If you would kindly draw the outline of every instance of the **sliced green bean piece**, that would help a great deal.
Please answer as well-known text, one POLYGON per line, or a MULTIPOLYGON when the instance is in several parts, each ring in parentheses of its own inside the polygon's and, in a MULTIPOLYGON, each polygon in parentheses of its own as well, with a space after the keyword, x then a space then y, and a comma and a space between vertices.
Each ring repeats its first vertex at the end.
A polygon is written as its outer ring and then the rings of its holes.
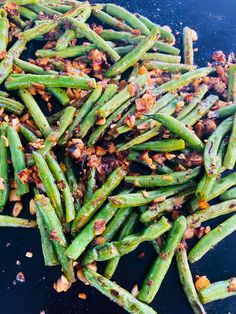
POLYGON ((53 57, 70 58, 84 56, 86 56, 89 51, 96 48, 96 45, 92 44, 88 45, 76 46, 68 47, 64 50, 56 51, 57 50, 47 49, 40 49, 36 51, 35 55, 42 58, 45 57, 53 57))
POLYGON ((186 64, 193 65, 194 63, 194 59, 193 42, 193 33, 192 35, 193 30, 188 27, 184 27, 183 32, 183 37, 184 55, 184 61, 186 64))
POLYGON ((7 47, 8 41, 8 36, 9 22, 7 16, 7 12, 2 7, 0 10, 0 39, 1 37, 0 44, 0 53, 1 53, 5 52, 7 47))
POLYGON ((236 137, 236 114, 234 114, 233 125, 231 134, 229 140, 228 145, 224 159, 223 164, 223 166, 227 169, 233 169, 235 165, 236 159, 236 143, 235 145, 236 137))
POLYGON ((0 215, 0 227, 16 227, 29 228, 33 228, 37 227, 37 225, 36 221, 26 219, 15 217, 4 215, 0 215))
POLYGON ((230 116, 234 115, 234 114, 236 111, 236 104, 231 104, 233 105, 228 105, 222 108, 215 111, 213 111, 211 112, 211 116, 214 118, 226 118, 230 116))
POLYGON ((195 70, 196 68, 196 66, 187 64, 174 63, 170 63, 158 61, 144 61, 143 64, 147 69, 148 70, 158 69, 163 71, 170 72, 179 72, 183 73, 195 70))
POLYGON ((0 179, 1 183, 0 196, 0 212, 2 212, 6 203, 8 199, 10 185, 9 176, 9 166, 7 161, 8 157, 8 149, 5 142, 4 138, 6 135, 5 128, 6 130, 7 124, 3 122, 0 126, 0 179))
POLYGON ((228 72, 228 81, 229 79, 228 88, 228 96, 227 94, 228 101, 231 101, 236 102, 236 65, 234 64, 235 65, 230 65, 228 72))
POLYGON ((84 201, 86 202, 88 200, 92 197, 94 192, 95 192, 96 186, 96 168, 94 167, 92 167, 89 172, 87 183, 86 191, 85 192, 85 197, 84 201))
POLYGON ((180 140, 176 139, 172 139, 168 140, 164 140, 147 142, 142 144, 136 145, 132 148, 139 151, 142 150, 147 150, 159 152, 170 152, 178 150, 183 150, 185 147, 185 143, 181 138, 180 140))

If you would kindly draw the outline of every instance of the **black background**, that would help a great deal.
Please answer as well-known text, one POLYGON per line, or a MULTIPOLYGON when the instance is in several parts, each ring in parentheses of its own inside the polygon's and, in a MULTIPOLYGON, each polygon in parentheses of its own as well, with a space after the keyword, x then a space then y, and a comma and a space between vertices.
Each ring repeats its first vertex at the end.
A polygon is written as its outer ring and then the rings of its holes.
MULTIPOLYGON (((101 313, 123 313, 124 311, 90 287, 86 287, 78 281, 67 293, 58 294, 52 289, 53 284, 60 275, 60 268, 44 268, 39 237, 37 230, 7 229, 0 228, 0 314, 38 314, 42 310, 49 314, 101 313), (26 282, 14 284, 15 277, 20 270, 25 274, 26 282), (81 292, 87 293, 87 300, 81 300, 76 296, 81 292), (27 251, 33 252, 32 260, 24 256, 27 251), (22 265, 15 265, 18 259, 22 265)), ((186 25, 192 27, 198 32, 199 39, 196 45, 199 49, 194 62, 200 65, 205 65, 214 51, 220 49, 227 53, 236 50, 236 0, 160 0, 156 1, 148 0, 134 1, 113 1, 125 7, 131 11, 140 13, 162 25, 169 25, 174 33, 181 30, 186 25)), ((200 274, 206 274, 211 281, 223 280, 236 275, 236 233, 226 239, 210 252, 199 262, 193 265, 192 269, 193 275, 200 274)), ((122 258, 117 272, 114 278, 119 284, 130 290, 136 282, 140 286, 155 254, 150 244, 145 244, 129 255, 122 258), (138 258, 139 253, 144 251, 146 256, 142 259, 138 258)), ((179 283, 175 265, 172 265, 152 305, 160 314, 189 314, 191 310, 184 296, 179 283)), ((207 312, 213 314, 236 314, 236 298, 230 298, 223 301, 215 302, 206 306, 207 312)), ((216 226, 223 219, 215 219, 211 225, 216 226)))

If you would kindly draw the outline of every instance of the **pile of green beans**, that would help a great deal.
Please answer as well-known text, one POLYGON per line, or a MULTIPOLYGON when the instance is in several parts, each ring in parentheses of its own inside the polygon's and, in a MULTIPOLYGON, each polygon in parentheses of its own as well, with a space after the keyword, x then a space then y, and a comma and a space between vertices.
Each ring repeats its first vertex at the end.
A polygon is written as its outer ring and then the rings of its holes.
POLYGON ((203 304, 236 295, 234 278, 223 280, 200 287, 194 280, 195 271, 191 270, 189 264, 198 261, 236 230, 236 91, 236 66, 231 59, 221 62, 221 74, 215 62, 199 69, 194 59, 194 42, 197 38, 195 31, 189 27, 183 27, 183 49, 176 48, 174 34, 166 28, 137 13, 133 13, 113 3, 95 4, 73 0, 11 0, 0 4, 0 227, 12 227, 33 228, 40 233, 42 255, 46 266, 59 266, 68 289, 76 280, 75 271, 84 284, 89 284, 130 313, 157 313, 148 304, 159 297, 159 290, 171 265, 176 262, 181 285, 194 314, 206 314, 203 304), (132 294, 110 279, 115 275, 118 283, 120 260, 146 242, 151 242, 156 255, 143 283, 132 294), (215 218, 222 219, 220 224, 211 229, 204 227, 215 218), (98 274, 96 265, 106 261, 104 275, 98 274), (29 59, 24 51, 36 46, 37 50, 29 59), (189 239, 198 235, 204 235, 193 245, 189 239), (219 82, 228 89, 219 93, 219 82), (30 198, 29 214, 25 204, 30 198), (14 204, 12 214, 9 210, 12 201, 14 204), (8 7, 14 6, 14 13, 8 7))

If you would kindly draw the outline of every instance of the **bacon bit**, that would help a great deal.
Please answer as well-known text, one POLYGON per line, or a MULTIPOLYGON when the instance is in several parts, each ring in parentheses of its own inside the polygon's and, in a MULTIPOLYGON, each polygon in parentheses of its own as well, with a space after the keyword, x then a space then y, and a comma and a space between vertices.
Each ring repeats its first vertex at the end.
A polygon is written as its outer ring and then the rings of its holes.
POLYGON ((97 122, 96 120, 96 125, 104 125, 106 122, 106 118, 103 118, 99 119, 97 122))
POLYGON ((34 200, 35 199, 31 199, 29 205, 29 211, 31 215, 35 215, 36 213, 36 204, 34 200))
POLYGON ((60 180, 62 181, 57 182, 57 185, 58 189, 62 191, 63 190, 66 188, 66 182, 64 180, 60 180))
POLYGON ((229 287, 228 285, 227 290, 230 294, 230 292, 235 292, 236 290, 236 283, 234 279, 235 278, 231 278, 229 281, 229 287))
POLYGON ((132 289, 131 292, 131 293, 134 297, 138 297, 137 296, 139 292, 138 286, 139 285, 135 284, 132 289))
POLYGON ((203 161, 202 155, 196 152, 194 152, 190 153, 187 157, 186 155, 186 165, 189 167, 193 167, 202 165, 203 161))
POLYGON ((191 102, 193 98, 193 94, 187 94, 184 99, 184 100, 186 103, 190 103, 191 102))
POLYGON ((210 206, 208 202, 205 200, 199 200, 198 203, 198 207, 201 209, 205 209, 209 207, 210 206))
POLYGON ((30 169, 26 168, 24 169, 19 172, 18 171, 18 176, 20 180, 23 184, 28 183, 30 180, 31 175, 32 171, 30 169))
POLYGON ((45 45, 44 44, 43 49, 51 49, 55 48, 56 44, 56 41, 47 41, 45 45))
POLYGON ((90 168, 95 167, 93 168, 97 168, 99 167, 101 163, 101 159, 99 158, 95 155, 92 155, 88 157, 88 163, 87 163, 90 168))
POLYGON ((192 228, 188 227, 185 232, 184 235, 184 239, 190 239, 194 237, 195 233, 195 232, 194 228, 192 228))
POLYGON ((18 6, 15 3, 11 2, 7 2, 4 6, 4 7, 10 17, 11 15, 14 16, 18 16, 19 14, 18 10, 18 6))
POLYGON ((105 149, 100 146, 97 146, 95 149, 96 155, 99 156, 104 156, 107 152, 105 149))
POLYGON ((133 128, 135 124, 135 116, 133 115, 130 116, 129 114, 125 119, 124 122, 124 124, 131 128, 133 128))
POLYGON ((4 179, 5 178, 0 177, 0 190, 4 191, 6 187, 6 183, 4 179))
POLYGON ((25 281, 25 277, 23 273, 21 272, 19 272, 16 277, 16 281, 21 282, 19 283, 24 283, 25 281))
POLYGON ((143 190, 142 192, 141 190, 142 195, 145 197, 149 197, 149 193, 147 191, 143 190))
POLYGON ((136 88, 134 83, 130 83, 128 86, 128 90, 130 94, 132 97, 135 96, 136 92, 136 88))
POLYGON ((226 62, 226 58, 225 54, 221 51, 220 50, 215 52, 214 51, 212 58, 214 61, 217 61, 223 64, 227 63, 226 62))
POLYGON ((202 138, 204 133, 204 124, 202 120, 201 120, 195 125, 194 130, 196 134, 199 138, 202 138))
POLYGON ((85 278, 83 272, 81 268, 80 267, 77 271, 77 278, 81 281, 86 285, 89 285, 89 283, 85 278))
POLYGON ((181 208, 184 202, 184 197, 179 197, 174 200, 174 205, 176 209, 177 209, 181 208))
POLYGON ((199 291, 204 288, 206 288, 210 286, 210 282, 208 278, 205 276, 198 276, 198 275, 194 278, 196 279, 195 284, 195 288, 196 286, 197 291, 199 291))
POLYGON ((80 299, 86 300, 87 299, 87 295, 84 293, 79 293, 78 296, 80 299))
POLYGON ((112 154, 116 152, 116 147, 114 143, 110 142, 109 143, 107 148, 109 153, 112 154))
POLYGON ((153 154, 152 158, 154 161, 161 165, 163 165, 163 164, 166 160, 166 158, 163 154, 159 153, 158 153, 154 155, 153 154))
POLYGON ((172 220, 176 220, 180 215, 179 211, 175 210, 173 210, 171 215, 172 219, 172 220))
POLYGON ((73 158, 77 159, 81 159, 83 155, 83 151, 85 147, 85 146, 82 140, 80 139, 72 139, 68 144, 68 152, 73 158))
POLYGON ((143 162, 147 163, 148 166, 151 166, 153 163, 153 161, 149 156, 148 152, 146 152, 142 155, 141 155, 139 159, 145 161, 143 162))
POLYGON ((96 247, 96 245, 101 245, 105 243, 106 242, 104 237, 100 236, 99 236, 95 238, 93 242, 93 243, 96 247))
POLYGON ((17 190, 15 189, 11 189, 10 192, 9 197, 9 201, 12 202, 19 201, 21 200, 21 196, 18 196, 17 194, 17 190))
POLYGON ((197 230, 197 236, 199 239, 203 237, 205 229, 205 228, 201 226, 201 228, 200 226, 197 230))
POLYGON ((104 28, 100 25, 97 26, 94 22, 91 26, 92 26, 93 31, 95 31, 98 35, 102 33, 103 29, 104 28))
POLYGON ((21 212, 22 212, 23 208, 23 206, 21 202, 16 202, 14 205, 12 212, 12 214, 14 217, 18 217, 21 212))
POLYGON ((49 111, 50 112, 51 112, 53 107, 51 103, 49 102, 47 103, 47 107, 49 111))
POLYGON ((177 156, 175 154, 167 153, 165 153, 165 156, 167 160, 172 160, 177 156))
POLYGON ((63 275, 56 281, 58 282, 54 283, 53 287, 58 293, 65 292, 71 287, 71 284, 70 283, 64 275, 63 275))
POLYGON ((58 234, 56 230, 51 230, 49 236, 50 240, 52 240, 59 241, 60 239, 58 234))
POLYGON ((26 252, 25 256, 28 258, 32 258, 33 257, 33 253, 28 251, 29 252, 26 252))
POLYGON ((159 197, 155 199, 154 199, 153 203, 154 205, 160 203, 160 202, 164 202, 166 200, 166 196, 161 196, 159 197))
POLYGON ((184 106, 185 102, 184 104, 184 101, 179 101, 176 106, 175 112, 178 113, 181 111, 184 106))
POLYGON ((147 73, 148 72, 145 66, 141 66, 139 69, 138 73, 142 75, 143 74, 147 73))
POLYGON ((142 113, 143 114, 144 114, 152 108, 157 98, 149 93, 145 93, 142 97, 143 98, 136 99, 135 102, 137 111, 142 113))
POLYGON ((141 34, 141 30, 137 29, 133 29, 131 32, 132 34, 136 36, 140 36, 141 34))
POLYGON ((6 50, 2 50, 4 51, 1 51, 0 56, 0 60, 1 60, 7 55, 7 51, 6 50))
POLYGON ((103 219, 97 219, 94 223, 94 227, 95 235, 99 235, 103 233, 105 231, 106 227, 106 221, 103 219))

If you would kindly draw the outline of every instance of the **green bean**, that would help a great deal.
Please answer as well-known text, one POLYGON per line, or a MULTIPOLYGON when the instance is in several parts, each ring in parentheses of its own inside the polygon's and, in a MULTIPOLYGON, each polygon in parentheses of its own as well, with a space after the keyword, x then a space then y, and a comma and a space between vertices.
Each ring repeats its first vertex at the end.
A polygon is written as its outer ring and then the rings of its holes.
POLYGON ((66 91, 61 88, 57 87, 48 87, 47 89, 61 104, 61 105, 65 106, 69 104, 70 102, 70 100, 66 92, 66 91))
POLYGON ((229 140, 228 145, 225 156, 224 157, 223 166, 227 169, 233 169, 235 165, 236 159, 236 147, 235 142, 236 138, 236 114, 234 114, 233 125, 231 134, 229 140))
POLYGON ((56 51, 66 50, 72 40, 75 38, 75 34, 74 30, 70 29, 67 29, 58 39, 55 48, 56 51))
POLYGON ((199 240, 195 246, 191 249, 189 253, 188 258, 191 263, 193 263, 197 261, 203 257, 207 252, 214 248, 215 244, 216 245, 226 237, 236 230, 236 215, 233 215, 208 233, 199 240))
POLYGON ((5 84, 6 89, 10 90, 14 90, 20 88, 18 87, 25 88, 29 88, 32 84, 36 83, 44 85, 48 88, 49 87, 66 87, 83 89, 87 90, 92 89, 96 87, 96 83, 95 79, 91 79, 83 78, 72 75, 67 75, 62 76, 58 75, 43 75, 29 74, 25 74, 25 75, 17 77, 13 77, 9 76, 5 84))
POLYGON ((94 247, 86 256, 86 258, 82 261, 82 265, 87 265, 94 261, 102 261, 112 259, 110 258, 120 257, 136 249, 142 242, 154 240, 167 231, 172 227, 164 216, 157 222, 152 224, 144 229, 138 233, 130 235, 119 241, 107 242, 105 244, 94 247))
POLYGON ((171 229, 168 235, 166 242, 164 246, 161 250, 160 255, 156 259, 152 265, 145 279, 142 287, 137 297, 141 301, 146 303, 150 303, 154 298, 159 289, 162 282, 170 266, 172 259, 177 248, 183 236, 187 226, 186 220, 184 216, 181 216, 175 220, 171 229), (153 284, 148 284, 151 282, 153 284))
POLYGON ((230 284, 235 282, 236 278, 231 278, 229 279, 224 281, 220 281, 213 283, 209 284, 211 285, 207 287, 202 289, 198 292, 199 296, 200 299, 203 304, 205 304, 213 301, 220 300, 227 298, 231 296, 235 296, 236 292, 235 290, 230 290, 229 288, 230 284))
POLYGON ((188 226, 196 228, 200 226, 202 222, 204 222, 220 216, 235 212, 236 210, 236 200, 232 199, 227 201, 210 206, 208 208, 199 210, 191 215, 187 217, 188 226))
POLYGON ((176 254, 176 258, 179 276, 180 281, 186 297, 192 309, 195 314, 206 314, 206 313, 200 301, 197 293, 195 288, 191 272, 188 261, 186 250, 186 249, 182 246, 177 249, 176 254))
POLYGON ((107 13, 120 19, 123 20, 132 27, 132 28, 141 30, 142 34, 147 35, 151 32, 149 30, 145 25, 145 24, 140 21, 136 16, 128 11, 124 8, 116 5, 114 4, 108 3, 107 5, 106 3, 105 9, 107 13))
POLYGON ((214 118, 226 118, 230 116, 234 115, 234 114, 236 111, 236 104, 231 104, 233 105, 228 105, 222 108, 211 112, 211 116, 214 118))
POLYGON ((65 251, 67 247, 67 243, 66 239, 64 235, 62 226, 55 211, 48 198, 43 195, 36 194, 35 198, 36 204, 38 209, 47 228, 48 234, 53 235, 56 231, 56 237, 52 238, 52 242, 54 246, 58 259, 62 267, 63 271, 69 282, 73 282, 75 281, 72 261, 65 255, 65 251))
POLYGON ((14 44, 9 50, 7 54, 2 60, 0 64, 0 84, 4 83, 3 82, 8 76, 11 72, 12 71, 13 63, 14 58, 18 58, 23 51, 25 47, 26 42, 22 39, 18 39, 14 44))
POLYGON ((10 17, 11 21, 22 29, 24 29, 26 27, 26 23, 19 17, 21 16, 15 15, 11 15, 10 17))
POLYGON ((207 98, 198 105, 190 112, 181 119, 180 120, 183 124, 191 126, 195 125, 209 110, 210 108, 214 106, 214 104, 218 101, 219 97, 215 95, 209 95, 207 98))
POLYGON ((14 177, 17 184, 17 195, 23 195, 29 192, 29 187, 28 183, 24 182, 21 181, 20 176, 21 171, 27 170, 26 169, 25 157, 22 149, 22 145, 21 141, 17 132, 13 127, 9 126, 7 128, 7 136, 10 150, 11 158, 14 170, 14 177))
POLYGON ((169 198, 164 201, 160 203, 155 207, 152 206, 150 209, 148 209, 141 214, 140 221, 143 223, 148 223, 159 218, 163 215, 167 213, 171 212, 176 208, 178 208, 178 206, 182 206, 182 204, 188 200, 193 193, 195 191, 192 189, 190 189, 183 192, 178 195, 171 198, 169 198))
POLYGON ((74 220, 75 216, 75 214, 74 201, 64 174, 60 166, 56 160, 48 153, 45 158, 48 166, 53 175, 56 180, 57 183, 62 185, 61 191, 65 205, 65 212, 66 222, 70 222, 74 220))
POLYGON ((204 68, 200 68, 198 69, 182 75, 178 79, 172 80, 163 84, 156 88, 155 93, 155 94, 159 95, 166 92, 176 91, 176 90, 189 84, 194 80, 204 77, 215 71, 213 68, 206 67, 204 68))
POLYGON ((132 32, 133 29, 128 25, 121 21, 115 18, 103 11, 95 7, 92 11, 93 15, 103 23, 108 25, 112 27, 113 28, 120 30, 132 32))
POLYGON ((113 203, 116 206, 121 208, 130 207, 135 207, 139 206, 146 205, 152 202, 157 198, 164 196, 166 197, 174 195, 180 192, 182 192, 193 186, 193 183, 186 183, 186 184, 168 187, 164 187, 160 189, 152 191, 147 191, 149 192, 144 191, 135 193, 118 195, 112 196, 109 197, 109 201, 113 203))
POLYGON ((90 112, 95 108, 93 108, 101 96, 102 94, 102 86, 101 84, 97 84, 97 86, 86 101, 82 106, 82 107, 77 110, 77 114, 74 119, 72 123, 60 141, 59 144, 65 144, 72 136, 75 129, 78 128, 79 125, 85 116, 90 112))
POLYGON ((6 134, 5 131, 7 124, 3 122, 0 126, 0 177, 2 188, 1 186, 0 193, 0 212, 2 212, 6 203, 8 199, 10 183, 9 180, 9 166, 7 161, 8 155, 8 149, 5 142, 4 138, 6 134))
POLYGON ((18 5, 22 5, 35 4, 37 3, 37 0, 14 0, 14 3, 18 5))
POLYGON ((36 142, 34 141, 38 140, 38 138, 29 128, 22 124, 20 124, 20 132, 25 138, 28 142, 36 142))
MULTIPOLYGON (((126 223, 121 230, 119 235, 118 240, 119 241, 123 240, 123 239, 132 234, 136 223, 138 219, 138 215, 135 211, 128 216, 126 223)), ((120 260, 120 257, 117 257, 112 259, 107 262, 106 267, 104 272, 104 276, 109 279, 111 279, 117 268, 120 260)))
POLYGON ((126 174, 126 171, 119 167, 117 167, 108 178, 101 188, 97 189, 93 195, 83 206, 79 211, 76 216, 75 220, 73 221, 72 228, 72 232, 74 233, 76 232, 84 226, 92 215, 100 208, 112 191, 118 186, 123 179, 126 174))
POLYGON ((93 195, 94 191, 95 193, 96 185, 96 168, 92 167, 89 172, 88 177, 86 190, 85 194, 85 198, 84 200, 85 202, 90 199, 93 195))
POLYGON ((91 286, 93 286, 103 294, 107 296, 111 300, 124 308, 127 312, 135 314, 137 313, 154 314, 157 312, 147 305, 140 302, 131 294, 120 286, 90 269, 85 267, 83 270, 84 276, 91 286))
POLYGON ((24 71, 35 74, 59 74, 55 71, 51 70, 46 70, 42 68, 41 67, 26 61, 24 61, 18 58, 14 58, 14 63, 18 66, 24 71))
POLYGON ((158 61, 144 61, 143 64, 147 69, 148 70, 158 69, 163 71, 170 72, 179 72, 183 73, 195 70, 196 68, 196 66, 187 64, 174 63, 170 63, 158 61))
POLYGON ((29 111, 33 118, 36 124, 43 135, 45 137, 52 133, 51 128, 46 118, 38 105, 31 94, 27 89, 20 89, 19 92, 19 94, 25 105, 29 111))
POLYGON ((44 156, 51 150, 53 146, 55 146, 60 138, 64 133, 68 127, 71 123, 72 122, 75 111, 75 108, 73 107, 67 107, 63 113, 59 121, 59 126, 57 129, 57 130, 51 132, 45 139, 43 148, 40 149, 39 152, 42 156, 44 156))
MULTIPOLYGON (((110 30, 103 30, 101 34, 100 35, 104 40, 115 41, 127 43, 135 45, 140 43, 141 41, 145 39, 145 36, 137 36, 128 32, 121 32, 110 30)), ((169 54, 175 55, 179 55, 180 51, 180 50, 175 47, 169 45, 165 43, 157 41, 154 47, 155 50, 169 54)), ((127 46, 125 50, 127 52, 125 53, 132 51, 134 48, 134 46, 127 46)), ((122 54, 124 53, 124 47, 122 47, 123 49, 119 49, 119 47, 115 48, 116 49, 114 50, 118 52, 121 50, 122 54)))
POLYGON ((194 59, 193 42, 193 36, 192 34, 193 30, 188 27, 184 27, 183 32, 183 37, 184 55, 184 61, 186 64, 193 65, 194 63, 194 59))
POLYGON ((74 6, 73 5, 57 3, 49 3, 51 4, 46 4, 50 7, 59 12, 64 13, 65 13, 73 9, 74 6))
POLYGON ((29 228, 33 228, 37 227, 37 225, 36 221, 26 219, 15 217, 4 215, 0 215, 0 227, 16 227, 29 228))
POLYGON ((236 187, 232 187, 234 188, 231 188, 227 190, 223 193, 220 195, 220 199, 224 201, 225 200, 230 200, 236 198, 236 187))
POLYGON ((45 14, 52 16, 60 16, 61 14, 61 13, 45 5, 37 3, 33 3, 35 4, 29 4, 28 3, 27 8, 39 14, 43 12, 45 14))
POLYGON ((103 231, 103 227, 99 228, 101 223, 102 226, 106 226, 106 225, 112 218, 116 213, 118 209, 118 208, 114 207, 112 204, 108 203, 101 209, 99 213, 94 216, 91 220, 78 234, 69 246, 66 251, 65 254, 71 258, 75 260, 83 253, 86 248, 93 240, 93 239, 103 231))
POLYGON ((137 77, 139 73, 140 66, 138 63, 134 65, 132 70, 129 76, 128 83, 129 81, 129 83, 134 81, 137 77))
POLYGON ((193 131, 186 127, 183 123, 179 121, 175 118, 168 115, 166 114, 158 113, 150 116, 169 129, 172 132, 177 135, 184 140, 193 148, 198 151, 202 151, 204 147, 203 143, 197 136, 193 131))
POLYGON ((228 72, 228 80, 229 78, 228 87, 228 92, 227 96, 229 102, 230 101, 236 102, 236 65, 230 65, 228 72))
POLYGON ((158 37, 158 28, 154 28, 146 38, 140 42, 136 48, 132 51, 130 52, 117 62, 113 65, 110 68, 105 74, 106 77, 113 77, 117 75, 121 74, 127 70, 128 68, 132 66, 142 58, 146 52, 154 46, 158 37))
POLYGON ((73 170, 73 166, 69 157, 67 156, 65 156, 65 165, 66 167, 65 176, 70 188, 70 190, 74 199, 74 205, 76 213, 81 207, 80 202, 80 201, 77 194, 78 186, 78 184, 77 179, 73 170))
POLYGON ((196 91, 193 97, 189 103, 184 105, 183 109, 182 109, 178 115, 178 120, 180 120, 180 121, 185 118, 188 114, 196 108, 204 96, 207 92, 208 90, 208 86, 204 84, 201 84, 196 91))
POLYGON ((115 119, 125 111, 129 106, 133 100, 134 99, 130 99, 122 105, 107 118, 105 123, 97 128, 92 134, 89 139, 87 144, 89 145, 87 146, 95 145, 97 141, 101 138, 104 133, 106 129, 113 121, 115 119))
POLYGON ((58 218, 62 221, 64 217, 64 215, 61 202, 60 193, 56 184, 53 176, 46 162, 42 156, 38 153, 37 152, 33 152, 33 156, 37 167, 39 176, 44 186, 46 192, 49 198, 49 199, 56 211, 58 218))
POLYGON ((82 139, 92 127, 94 124, 96 120, 97 112, 102 106, 108 102, 109 102, 109 100, 113 98, 113 97, 116 93, 118 88, 118 86, 114 84, 108 84, 104 92, 101 97, 97 102, 95 105, 95 107, 86 115, 84 119, 80 125, 80 135, 82 139))
POLYGON ((46 49, 40 49, 36 51, 35 55, 38 57, 51 57, 70 58, 84 56, 86 56, 89 51, 96 48, 96 45, 92 44, 88 44, 90 45, 75 46, 69 47, 64 50, 56 51, 58 50, 46 49))
POLYGON ((20 14, 20 16, 21 16, 27 19, 32 21, 36 19, 37 19, 38 15, 38 14, 31 10, 25 7, 21 6, 20 7, 19 5, 18 10, 20 14))
POLYGON ((137 16, 142 23, 145 24, 148 29, 151 30, 155 27, 158 27, 160 32, 161 38, 162 39, 166 41, 171 44, 174 44, 175 42, 175 38, 173 34, 165 29, 166 28, 161 27, 161 26, 154 23, 147 18, 141 15, 137 14, 137 16))
MULTIPOLYGON (((108 117, 108 116, 118 108, 125 102, 131 98, 132 97, 129 90, 129 86, 126 87, 116 95, 103 105, 102 107, 98 108, 98 115, 104 118, 108 117)), ((147 75, 144 74, 144 75, 139 76, 132 84, 136 84, 138 85, 140 90, 144 85, 145 84, 147 79, 147 75)))
POLYGON ((185 171, 173 172, 169 174, 156 175, 134 176, 126 176, 124 181, 132 184, 137 187, 152 187, 165 186, 169 186, 187 183, 188 182, 195 178, 200 172, 201 167, 196 167, 196 168, 185 171))
POLYGON ((8 93, 4 91, 0 91, 0 97, 3 97, 8 98, 9 96, 9 94, 8 93))
POLYGON ((1 53, 5 52, 7 47, 8 41, 8 36, 9 22, 7 16, 7 11, 1 8, 0 11, 0 39, 1 37, 0 44, 0 53, 1 53))
POLYGON ((210 200, 215 198, 220 195, 228 189, 233 186, 236 185, 236 174, 234 173, 232 173, 222 178, 217 182, 215 184, 209 198, 206 200, 210 200))
POLYGON ((13 113, 17 115, 21 115, 23 111, 24 107, 21 103, 12 99, 0 96, 0 108, 4 108, 5 110, 13 113))
POLYGON ((44 259, 44 262, 45 266, 53 266, 58 265, 58 260, 55 252, 53 246, 52 242, 49 238, 49 235, 47 230, 45 226, 39 210, 37 210, 37 205, 36 207, 36 220, 40 234, 42 251, 44 259))
POLYGON ((96 33, 86 24, 75 19, 70 17, 67 17, 66 20, 71 23, 71 24, 75 31, 80 33, 90 41, 96 45, 98 49, 100 49, 105 52, 110 56, 113 61, 116 61, 120 59, 120 57, 106 41, 105 41, 96 33))
POLYGON ((115 47, 114 49, 120 56, 124 56, 125 55, 131 51, 135 48, 133 45, 129 45, 125 46, 115 47))
POLYGON ((182 140, 175 139, 172 139, 168 140, 160 140, 148 142, 134 146, 133 149, 140 151, 141 150, 147 150, 159 152, 170 152, 178 150, 183 150, 185 147, 185 142, 182 140))
POLYGON ((145 53, 143 57, 143 60, 147 61, 148 60, 154 60, 169 63, 176 63, 176 64, 180 63, 181 57, 179 56, 165 54, 157 53, 145 53))
POLYGON ((230 117, 221 122, 217 128, 210 136, 205 146, 204 153, 204 162, 205 170, 208 175, 209 176, 213 175, 217 175, 218 170, 216 166, 219 160, 218 152, 220 144, 221 143, 224 136, 232 129, 233 123, 233 117, 230 117))
POLYGON ((45 23, 39 24, 32 28, 24 31, 21 35, 22 39, 28 42, 34 39, 38 36, 44 35, 45 34, 51 31, 55 28, 57 27, 58 22, 53 20, 49 20, 45 23))

